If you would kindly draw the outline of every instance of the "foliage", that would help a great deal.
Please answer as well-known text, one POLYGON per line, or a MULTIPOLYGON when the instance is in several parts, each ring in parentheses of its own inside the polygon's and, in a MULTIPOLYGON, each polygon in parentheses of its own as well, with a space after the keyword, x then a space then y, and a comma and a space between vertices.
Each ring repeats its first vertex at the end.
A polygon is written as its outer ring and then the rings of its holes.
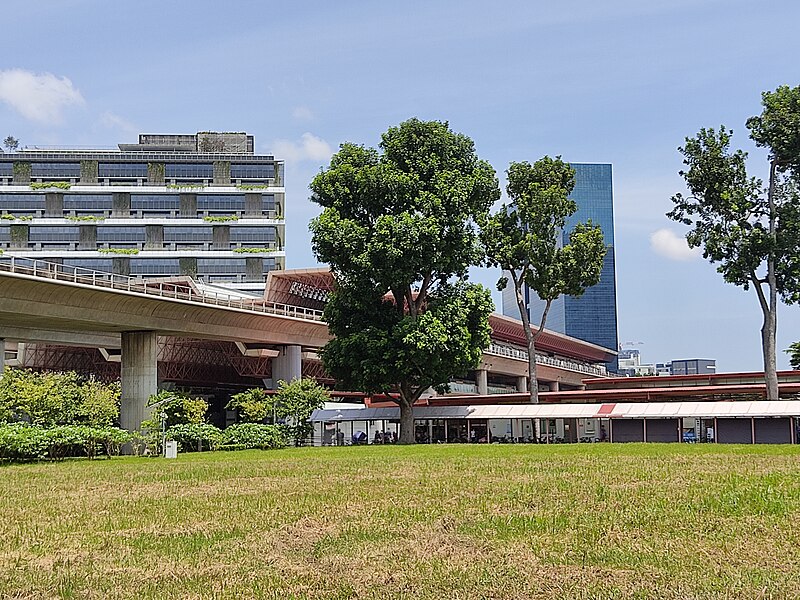
POLYGON ((398 391, 401 410, 401 441, 413 444, 413 420, 410 408, 427 387, 443 387, 454 377, 476 366, 482 348, 488 345, 488 315, 492 306, 488 291, 466 284, 467 269, 481 259, 474 222, 483 218, 500 193, 493 168, 477 157, 471 139, 451 131, 447 123, 412 119, 383 133, 380 150, 344 143, 326 168, 311 182, 312 198, 324 211, 310 223, 313 250, 320 261, 329 263, 337 282, 325 315, 334 338, 321 353, 327 371, 343 383, 368 392, 398 391), (453 324, 440 318, 455 316, 453 324))
POLYGON ((79 222, 95 222, 104 221, 105 217, 89 215, 82 215, 80 216, 66 216, 65 219, 70 221, 79 222))
POLYGON ((177 441, 181 452, 188 452, 208 450, 217 450, 223 439, 223 431, 213 425, 205 423, 184 423, 174 425, 167 429, 166 434, 167 439, 171 439, 177 441))
POLYGON ((148 183, 159 184, 163 184, 165 181, 165 164, 157 162, 149 162, 147 167, 148 169, 148 183))
POLYGON ((64 181, 55 181, 53 182, 31 182, 29 185, 32 190, 52 189, 50 188, 58 189, 67 190, 71 189, 71 183, 64 181))
POLYGON ((239 423, 227 427, 223 432, 221 450, 234 445, 239 449, 277 449, 287 447, 286 431, 283 427, 276 425, 267 425, 255 423, 239 423))
POLYGON ((0 426, 0 459, 25 460, 59 459, 70 456, 86 456, 92 459, 98 454, 98 448, 109 457, 119 454, 122 445, 130 440, 130 433, 115 427, 96 427, 85 425, 59 425, 46 428, 26 423, 13 423, 0 426))
POLYGON ((269 189, 271 186, 268 184, 239 184, 235 188, 245 191, 249 191, 269 189))
POLYGON ((166 186, 168 189, 183 190, 193 190, 202 189, 206 187, 204 184, 196 183, 177 183, 173 184, 169 184, 166 186))
POLYGON ((288 383, 282 380, 280 381, 275 400, 277 417, 286 421, 288 430, 296 445, 300 445, 313 432, 313 426, 309 422, 312 413, 323 406, 325 402, 330 401, 330 395, 327 389, 312 379, 296 379, 288 383))
POLYGON ((117 421, 119 414, 120 388, 118 383, 106 384, 95 379, 81 380, 75 372, 57 373, 38 372, 29 370, 7 368, 0 380, 0 423, 24 420, 34 424, 49 427, 65 424, 75 425, 82 424, 98 427, 110 426, 117 421))
POLYGON ((785 352, 789 354, 791 367, 796 370, 800 370, 800 342, 794 342, 785 352))
POLYGON ((204 216, 203 219, 206 222, 223 222, 238 221, 239 217, 236 215, 223 215, 219 216, 204 216))
POLYGON ((90 160, 86 159, 80 161, 80 181, 84 183, 97 183, 98 179, 98 171, 99 165, 97 160, 90 160))
POLYGON ((800 301, 800 255, 796 252, 800 242, 800 106, 800 87, 781 86, 774 92, 765 92, 762 96, 763 113, 747 120, 750 136, 757 144, 769 150, 770 173, 766 189, 761 179, 749 175, 746 168, 747 152, 730 148, 733 132, 722 126, 718 129, 702 129, 694 138, 686 138, 684 146, 680 148, 687 169, 680 172, 689 190, 689 196, 679 193, 672 197, 674 208, 666 216, 691 228, 686 236, 689 247, 702 247, 704 257, 714 264, 725 281, 749 290, 755 290, 763 316, 762 345, 768 399, 778 399, 775 347, 778 297, 790 304, 800 301))
POLYGON ((29 179, 32 171, 32 166, 30 162, 17 161, 13 163, 12 170, 13 175, 15 180, 20 179, 29 179))
POLYGON ((33 217, 29 215, 18 216, 8 213, 4 213, 0 215, 0 219, 7 220, 12 220, 29 221, 33 219, 33 217))
POLYGON ((27 247, 29 235, 29 225, 13 224, 9 227, 10 238, 12 242, 12 247, 20 248, 21 247, 27 247))
POLYGON ((235 253, 250 254, 262 254, 275 253, 277 250, 268 248, 246 247, 241 247, 233 250, 235 253))
POLYGON ((136 255, 140 253, 139 249, 133 248, 100 248, 96 251, 103 254, 129 255, 136 255))
POLYGON ((3 141, 3 146, 10 152, 16 152, 19 146, 19 142, 16 138, 9 134, 3 141))
POLYGON ((77 414, 81 422, 97 427, 108 427, 119 420, 121 389, 118 382, 106 384, 94 379, 89 379, 80 386, 80 405, 77 414))
POLYGON ((578 297, 589 287, 599 282, 606 250, 601 229, 590 222, 576 224, 569 235, 569 243, 562 244, 567 221, 577 210, 577 204, 568 197, 574 187, 575 170, 559 157, 553 158, 546 156, 533 163, 523 162, 512 162, 507 172, 508 179, 507 192, 511 202, 503 205, 482 226, 482 238, 489 264, 505 271, 498 283, 498 290, 502 291, 508 283, 507 272, 511 276, 528 345, 529 359, 529 388, 532 402, 538 401, 538 387, 536 383, 535 341, 543 330, 551 303, 562 294, 578 297), (522 290, 523 283, 547 303, 536 332, 531 332, 527 307, 522 290))
POLYGON ((226 409, 238 411, 239 418, 244 421, 251 422, 260 423, 272 418, 275 407, 275 396, 267 393, 264 389, 258 388, 253 388, 234 395, 226 406, 226 409))
POLYGON ((142 424, 144 429, 161 431, 161 413, 165 414, 167 428, 180 424, 202 424, 209 405, 206 400, 202 398, 190 396, 186 391, 163 390, 153 395, 148 400, 147 406, 153 409, 152 418, 148 425, 142 424))

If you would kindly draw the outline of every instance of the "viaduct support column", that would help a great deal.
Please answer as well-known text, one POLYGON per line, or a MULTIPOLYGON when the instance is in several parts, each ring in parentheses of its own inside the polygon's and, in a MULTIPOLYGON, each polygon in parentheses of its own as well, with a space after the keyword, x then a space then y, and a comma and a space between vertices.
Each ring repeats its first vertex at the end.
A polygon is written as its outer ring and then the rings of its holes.
POLYGON ((557 392, 560 390, 560 386, 558 381, 554 381, 549 383, 549 387, 551 392, 557 392))
POLYGON ((302 348, 298 345, 286 345, 281 348, 279 356, 272 359, 272 377, 274 390, 278 388, 278 382, 282 380, 288 383, 295 379, 302 379, 302 348))
POLYGON ((479 395, 488 395, 488 371, 484 369, 480 369, 476 371, 476 380, 477 390, 479 395))
POLYGON ((528 378, 525 376, 518 376, 517 379, 517 392, 522 393, 528 393, 528 378))
POLYGON ((122 428, 129 431, 139 430, 142 421, 150 417, 147 403, 150 396, 157 393, 157 336, 155 332, 149 331, 136 331, 134 332, 123 332, 121 336, 121 399, 120 422, 122 428))
POLYGON ((5 366, 5 339, 0 337, 0 377, 2 377, 5 366))

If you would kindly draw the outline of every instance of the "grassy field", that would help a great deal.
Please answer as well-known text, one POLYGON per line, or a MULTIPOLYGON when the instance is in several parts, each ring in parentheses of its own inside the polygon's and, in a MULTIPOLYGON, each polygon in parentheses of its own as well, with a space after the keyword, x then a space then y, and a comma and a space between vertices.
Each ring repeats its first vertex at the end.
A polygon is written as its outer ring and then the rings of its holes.
POLYGON ((181 455, 177 461, 134 458, 0 466, 0 598, 643 598, 800 598, 800 447, 598 444, 551 446, 460 446, 313 448, 278 451, 181 455))

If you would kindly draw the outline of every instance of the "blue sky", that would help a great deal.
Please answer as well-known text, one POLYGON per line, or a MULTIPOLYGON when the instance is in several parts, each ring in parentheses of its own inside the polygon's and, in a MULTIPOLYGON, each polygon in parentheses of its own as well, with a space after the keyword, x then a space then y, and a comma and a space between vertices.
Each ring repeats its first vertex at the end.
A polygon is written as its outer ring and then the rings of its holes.
MULTIPOLYGON (((681 190, 679 143, 702 127, 724 124, 736 130, 735 142, 751 152, 752 173, 765 175, 765 155, 749 145, 743 121, 760 110, 760 93, 782 84, 800 85, 800 3, 793 1, 692 0, 517 2, 263 2, 47 0, 6 0, 0 69, 0 135, 13 134, 25 144, 106 145, 134 141, 138 132, 192 133, 201 130, 245 130, 255 135, 258 152, 273 152, 287 161, 287 261, 290 269, 314 265, 306 222, 318 212, 308 200, 308 182, 343 140, 375 145, 381 132, 410 116, 443 120, 474 139, 478 153, 493 164, 502 178, 508 162, 558 154, 573 162, 612 162, 614 173, 619 325, 620 341, 636 341, 645 361, 695 357, 716 358, 721 371, 761 369, 760 312, 754 294, 725 284, 711 265, 689 254, 680 239, 685 231, 665 218, 672 194, 681 190)), ((781 350, 800 337, 800 307, 782 307, 779 317, 779 367, 789 366, 781 350)), ((474 277, 493 289, 498 273, 477 269, 474 277)))

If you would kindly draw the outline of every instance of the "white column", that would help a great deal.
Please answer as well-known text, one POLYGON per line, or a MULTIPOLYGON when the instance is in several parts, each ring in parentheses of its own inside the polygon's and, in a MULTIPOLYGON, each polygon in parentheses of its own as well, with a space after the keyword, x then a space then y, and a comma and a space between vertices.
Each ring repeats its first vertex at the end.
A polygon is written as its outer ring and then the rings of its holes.
POLYGON ((480 369, 476 371, 476 380, 477 390, 479 395, 488 395, 488 371, 484 369, 480 369))
POLYGON ((528 393, 528 376, 518 376, 517 379, 517 391, 520 393, 528 393))
POLYGON ((130 431, 139 430, 143 420, 149 419, 150 413, 147 403, 151 395, 157 393, 157 336, 155 332, 149 331, 137 331, 135 332, 123 332, 121 338, 121 399, 120 422, 122 428, 130 431))
POLYGON ((1 378, 5 367, 5 339, 0 337, 0 376, 1 378))
POLYGON ((281 348, 279 356, 272 359, 272 374, 273 388, 277 389, 280 380, 288 382, 293 380, 302 378, 302 348, 298 345, 286 345, 281 348))

